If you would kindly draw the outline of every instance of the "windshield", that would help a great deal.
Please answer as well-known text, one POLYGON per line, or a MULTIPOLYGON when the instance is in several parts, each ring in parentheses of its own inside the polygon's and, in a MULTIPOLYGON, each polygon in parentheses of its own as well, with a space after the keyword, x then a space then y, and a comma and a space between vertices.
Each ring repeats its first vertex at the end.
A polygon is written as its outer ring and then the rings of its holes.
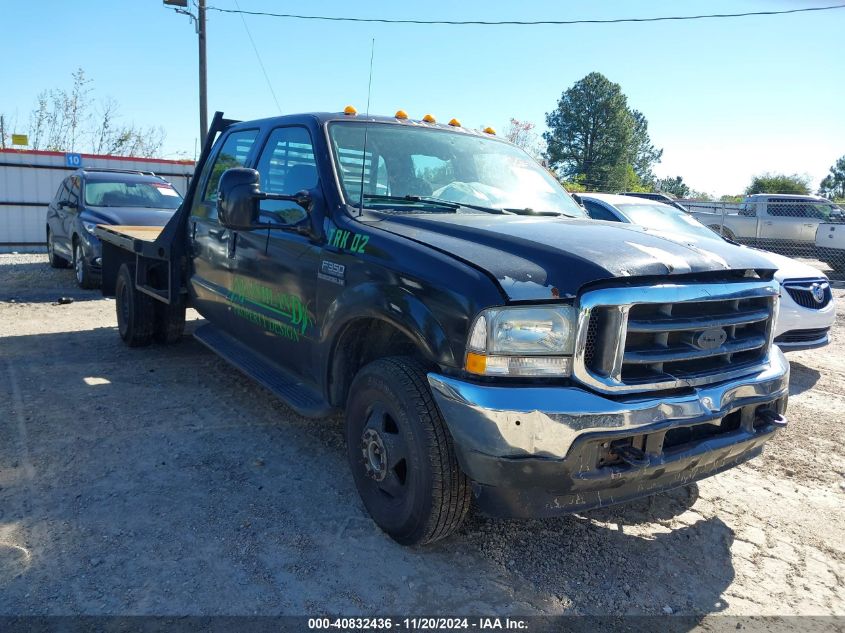
POLYGON ((371 123, 337 122, 329 124, 329 134, 344 194, 350 204, 359 205, 362 195, 365 208, 399 207, 413 213, 414 206, 399 204, 407 196, 417 200, 426 198, 491 209, 504 209, 584 217, 585 213, 552 176, 525 152, 509 144, 490 138, 420 126, 371 123), (366 129, 366 156, 363 150, 366 129))
POLYGON ((139 207, 169 209, 177 209, 181 203, 182 198, 172 185, 164 181, 148 182, 90 181, 85 184, 85 204, 89 206, 112 207, 139 207))
POLYGON ((699 222, 689 214, 667 205, 659 203, 644 203, 640 204, 614 204, 631 222, 651 229, 677 233, 697 235, 704 238, 712 239, 718 236, 713 231, 699 222))

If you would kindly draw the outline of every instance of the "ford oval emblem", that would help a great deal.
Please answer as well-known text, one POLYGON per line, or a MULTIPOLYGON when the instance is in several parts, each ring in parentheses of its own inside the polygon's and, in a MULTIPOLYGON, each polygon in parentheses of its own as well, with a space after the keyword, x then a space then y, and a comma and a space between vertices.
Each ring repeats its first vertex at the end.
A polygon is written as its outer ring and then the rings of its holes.
POLYGON ((826 288, 823 284, 815 283, 811 287, 811 293, 813 298, 815 302, 820 304, 824 302, 825 297, 826 293, 826 288))
POLYGON ((698 348, 702 350, 712 350, 720 347, 727 341, 727 333, 725 329, 721 328, 713 328, 696 333, 693 339, 693 344, 698 348))

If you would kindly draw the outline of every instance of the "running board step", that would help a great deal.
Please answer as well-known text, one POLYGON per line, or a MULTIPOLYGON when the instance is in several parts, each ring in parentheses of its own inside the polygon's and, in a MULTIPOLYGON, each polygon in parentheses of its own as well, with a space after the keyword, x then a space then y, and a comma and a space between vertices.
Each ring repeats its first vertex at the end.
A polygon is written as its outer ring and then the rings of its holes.
POLYGON ((325 417, 334 412, 331 406, 320 398, 313 389, 291 377, 288 373, 262 357, 232 337, 222 332, 209 323, 198 328, 194 333, 194 337, 239 370, 272 392, 280 399, 302 416, 314 418, 325 417))

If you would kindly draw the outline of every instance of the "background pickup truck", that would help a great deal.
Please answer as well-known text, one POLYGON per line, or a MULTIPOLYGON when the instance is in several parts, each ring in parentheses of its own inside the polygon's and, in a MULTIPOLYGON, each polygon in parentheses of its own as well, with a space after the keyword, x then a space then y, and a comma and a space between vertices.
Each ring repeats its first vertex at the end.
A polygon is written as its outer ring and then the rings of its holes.
POLYGON ((712 207, 706 210, 697 205, 690 205, 690 210, 695 218, 715 231, 733 240, 765 247, 792 246, 814 246, 816 239, 816 232, 819 224, 829 221, 842 221, 842 210, 827 199, 814 196, 759 194, 746 197, 737 209, 712 207))
POLYGON ((818 226, 815 243, 819 258, 830 265, 832 269, 838 272, 845 272, 845 223, 823 223, 818 226))
POLYGON ((447 536, 462 524, 473 498, 482 511, 500 516, 550 516, 616 503, 685 484, 722 471, 761 453, 763 444, 785 423, 789 366, 772 341, 778 293, 771 264, 754 252, 717 239, 705 247, 677 242, 637 226, 592 221, 548 173, 520 149, 485 132, 405 117, 360 117, 349 107, 345 113, 314 113, 238 123, 216 115, 184 203, 163 230, 102 225, 96 229, 103 242, 103 293, 116 296, 118 333, 129 346, 176 342, 183 333, 186 305, 196 308, 207 320, 193 335, 303 415, 320 417, 344 410, 349 467, 366 509, 382 529, 402 544, 427 543, 447 536))

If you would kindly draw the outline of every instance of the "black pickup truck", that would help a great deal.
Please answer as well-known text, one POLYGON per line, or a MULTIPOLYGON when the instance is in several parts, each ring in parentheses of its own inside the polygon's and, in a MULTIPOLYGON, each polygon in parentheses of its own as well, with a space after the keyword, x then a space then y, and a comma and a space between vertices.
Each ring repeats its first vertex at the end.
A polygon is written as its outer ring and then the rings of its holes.
POLYGON ((427 543, 444 537, 460 527, 473 499, 481 510, 498 516, 541 517, 594 508, 665 490, 723 471, 761 453, 763 444, 785 423, 789 366, 771 340, 779 297, 770 262, 722 240, 695 246, 637 226, 592 221, 549 173, 518 148, 486 132, 405 117, 359 116, 350 108, 344 113, 312 113, 245 122, 227 120, 218 112, 183 205, 165 228, 101 226, 96 229, 103 243, 103 293, 116 296, 118 332, 130 346, 175 342, 183 333, 187 305, 207 319, 193 335, 305 416, 325 416, 344 410, 349 463, 363 503, 378 525, 401 544, 427 543))

